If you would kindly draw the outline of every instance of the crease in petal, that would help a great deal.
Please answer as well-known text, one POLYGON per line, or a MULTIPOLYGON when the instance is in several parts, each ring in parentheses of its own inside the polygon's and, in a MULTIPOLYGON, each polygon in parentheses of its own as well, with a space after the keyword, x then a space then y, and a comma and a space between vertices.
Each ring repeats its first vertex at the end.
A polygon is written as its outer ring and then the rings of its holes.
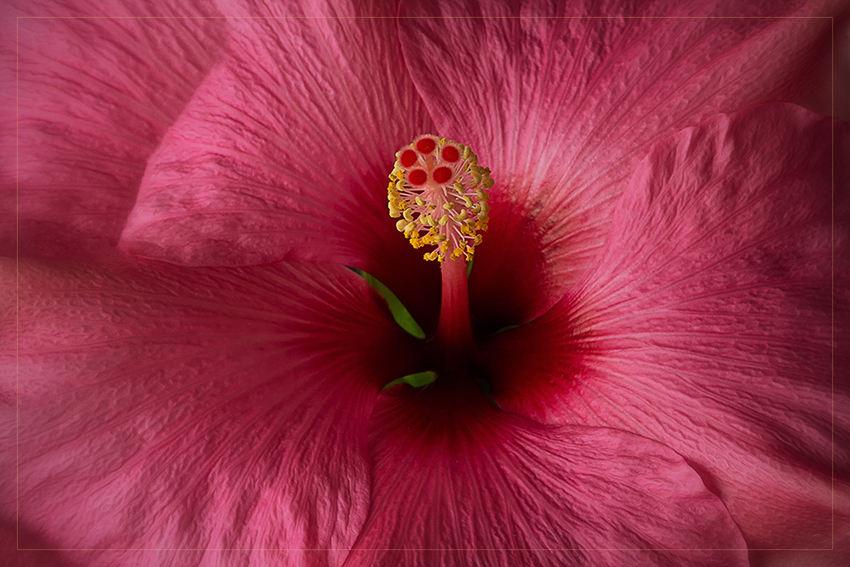
MULTIPOLYGON (((136 204, 122 237, 122 248, 132 254, 187 265, 247 265, 297 258, 339 263, 364 270, 389 286, 406 304, 412 304, 411 297, 437 297, 439 274, 423 266, 420 257, 400 240, 386 212, 386 181, 398 147, 433 127, 401 60, 395 26, 396 2, 384 0, 366 5, 341 0, 324 5, 256 2, 223 3, 219 8, 229 19, 228 55, 209 75, 149 163, 136 204), (396 258, 399 267, 390 269, 386 257, 396 258)), ((426 304, 416 316, 426 319, 438 306, 426 304)))
MULTIPOLYGON (((359 277, 344 268, 292 263, 245 269, 189 269, 154 263, 99 269, 21 261, 17 277, 19 296, 4 315, 3 375, 3 417, 8 445, 18 452, 3 451, 3 515, 14 517, 17 497, 20 524, 60 549, 86 549, 61 553, 62 558, 91 565, 263 565, 271 563, 338 565, 354 542, 368 509, 370 495, 366 429, 374 400, 386 382, 411 370, 387 353, 405 354, 413 341, 395 327, 375 293, 359 277)), ((4 288, 14 300, 15 264, 4 265, 4 288)), ((24 537, 21 547, 40 545, 24 537)))
POLYGON ((769 105, 730 115, 721 115, 659 143, 637 169, 615 213, 607 246, 569 295, 545 317, 498 337, 487 350, 493 357, 493 398, 505 409, 548 422, 588 424, 620 428, 660 441, 688 459, 723 499, 752 549, 831 549, 833 537, 842 542, 850 519, 850 441, 846 313, 850 302, 846 292, 847 254, 847 170, 841 158, 847 151, 846 129, 793 105, 769 105))
POLYGON ((145 163, 219 55, 224 36, 223 20, 204 17, 217 14, 207 1, 143 3, 119 0, 104 2, 77 1, 72 3, 26 2, 19 10, 4 2, 3 12, 2 73, 5 85, 1 121, 0 198, 0 254, 49 259, 121 259, 116 248, 125 221, 132 208, 145 167, 145 163))

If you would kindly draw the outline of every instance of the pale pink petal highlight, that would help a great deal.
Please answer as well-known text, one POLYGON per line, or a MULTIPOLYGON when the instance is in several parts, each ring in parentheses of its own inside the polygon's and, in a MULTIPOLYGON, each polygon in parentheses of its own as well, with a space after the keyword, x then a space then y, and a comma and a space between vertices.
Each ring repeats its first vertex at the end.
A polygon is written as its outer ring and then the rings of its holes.
POLYGON ((439 272, 406 243, 387 214, 386 187, 397 149, 433 127, 402 61, 394 24, 395 1, 383 0, 369 5, 344 0, 328 3, 223 2, 219 9, 229 18, 228 57, 209 75, 149 163, 136 204, 122 237, 122 247, 131 254, 187 265, 247 265, 296 258, 336 262, 368 271, 393 289, 412 310, 423 326, 431 326, 438 304, 439 272), (420 298, 437 298, 416 310, 420 298))
POLYGON ((362 257, 383 226, 394 231, 392 223, 386 220, 385 183, 397 148, 432 127, 402 63, 392 20, 376 18, 395 14, 395 2, 384 1, 367 8, 345 2, 301 6, 259 2, 229 3, 220 9, 235 19, 230 20, 229 58, 209 77, 150 165, 138 203, 124 237, 125 247, 133 252, 189 265, 232 264, 273 261, 284 257, 334 258, 349 263, 362 257))
POLYGON ((795 106, 776 105, 714 119, 658 145, 640 165, 616 211, 607 247, 575 289, 545 317, 501 336, 490 348, 495 376, 494 396, 506 409, 547 421, 617 427, 660 441, 687 458, 730 509, 752 549, 831 549, 834 517, 837 542, 846 539, 850 516, 850 386, 847 381, 847 272, 847 172, 839 158, 848 155, 844 129, 795 106), (834 212, 832 206, 832 137, 836 156, 834 212), (831 284, 834 272, 836 279, 833 307, 831 284))
POLYGON ((495 326, 528 321, 558 301, 599 251, 610 229, 611 213, 634 168, 658 136, 695 123, 718 112, 737 110, 758 102, 793 100, 805 86, 802 69, 829 38, 831 20, 798 18, 802 16, 828 16, 836 11, 835 2, 754 2, 724 1, 586 2, 404 1, 401 6, 400 35, 408 68, 441 134, 473 146, 493 172, 494 185, 490 229, 478 255, 475 278, 471 282, 474 308, 480 318, 490 317, 506 303, 513 307, 495 326))

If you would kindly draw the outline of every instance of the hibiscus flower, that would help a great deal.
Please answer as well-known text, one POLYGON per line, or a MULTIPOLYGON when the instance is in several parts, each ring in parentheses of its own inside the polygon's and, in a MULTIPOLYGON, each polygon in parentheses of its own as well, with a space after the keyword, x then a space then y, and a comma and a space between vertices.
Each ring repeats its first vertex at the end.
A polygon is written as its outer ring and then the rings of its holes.
POLYGON ((4 106, 3 170, 4 340, 2 509, 7 547, 26 565, 770 565, 841 561, 850 523, 848 406, 843 318, 848 302, 840 278, 846 266, 846 130, 838 123, 788 102, 811 100, 819 63, 830 49, 832 5, 794 0, 766 6, 720 2, 563 5, 559 2, 235 2, 74 2, 26 8, 35 18, 5 19, 4 72, 18 84, 16 103, 4 106), (471 147, 492 173, 489 228, 475 254, 465 301, 441 302, 441 289, 458 290, 458 260, 426 263, 387 217, 387 180, 398 150, 424 134, 445 137, 471 147), (376 279, 394 293, 423 331, 420 339, 397 325, 387 302, 367 281, 376 279), (463 345, 432 339, 445 319, 468 322, 471 339, 463 345), (432 380, 425 388, 390 382, 425 371, 432 380))

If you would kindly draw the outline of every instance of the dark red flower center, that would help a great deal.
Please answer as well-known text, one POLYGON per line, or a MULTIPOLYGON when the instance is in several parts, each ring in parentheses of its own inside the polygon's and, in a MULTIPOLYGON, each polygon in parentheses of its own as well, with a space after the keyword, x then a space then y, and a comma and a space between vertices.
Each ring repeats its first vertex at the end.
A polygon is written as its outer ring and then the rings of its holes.
POLYGON ((423 385, 423 375, 429 373, 433 380, 440 376, 471 376, 476 365, 476 347, 471 324, 467 281, 468 273, 467 266, 482 238, 480 233, 487 229, 489 207, 487 190, 493 185, 489 170, 478 165, 477 157, 466 145, 425 134, 397 152, 393 171, 389 177, 388 195, 390 216, 399 219, 396 226, 410 241, 414 248, 430 245, 435 247, 424 255, 425 260, 438 260, 441 264, 441 306, 436 334, 425 341, 427 371, 412 374, 406 382, 415 386, 423 385))

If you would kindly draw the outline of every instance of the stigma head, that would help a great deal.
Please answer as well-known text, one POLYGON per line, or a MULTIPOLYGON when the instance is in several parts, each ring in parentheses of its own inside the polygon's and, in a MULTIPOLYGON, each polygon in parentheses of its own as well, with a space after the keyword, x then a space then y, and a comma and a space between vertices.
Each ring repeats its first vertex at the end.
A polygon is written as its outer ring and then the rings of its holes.
POLYGON ((489 208, 487 191, 494 185, 488 168, 479 167, 477 157, 468 146, 431 135, 423 135, 398 151, 388 187, 388 204, 390 216, 398 219, 396 226, 410 241, 414 247, 435 246, 423 255, 425 259, 442 261, 463 257, 470 261, 476 247, 481 241, 481 233, 487 230, 489 208))

